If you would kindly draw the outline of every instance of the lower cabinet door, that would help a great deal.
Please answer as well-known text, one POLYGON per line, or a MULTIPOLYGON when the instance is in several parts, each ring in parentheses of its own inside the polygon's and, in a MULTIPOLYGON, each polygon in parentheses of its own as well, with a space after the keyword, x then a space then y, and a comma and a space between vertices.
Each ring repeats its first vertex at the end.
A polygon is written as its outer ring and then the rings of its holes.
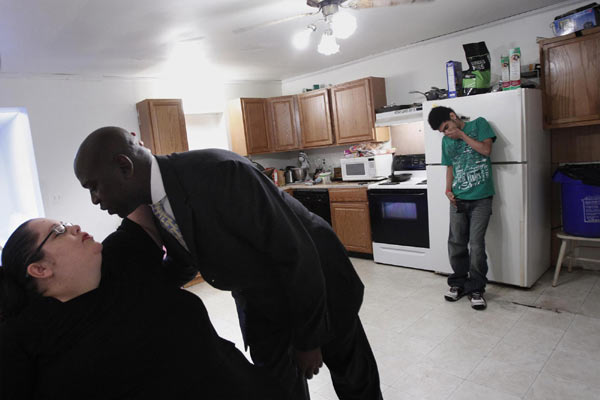
POLYGON ((333 202, 330 204, 332 220, 332 226, 337 235, 348 251, 372 254, 372 244, 370 222, 368 202, 341 202, 339 203, 333 202))

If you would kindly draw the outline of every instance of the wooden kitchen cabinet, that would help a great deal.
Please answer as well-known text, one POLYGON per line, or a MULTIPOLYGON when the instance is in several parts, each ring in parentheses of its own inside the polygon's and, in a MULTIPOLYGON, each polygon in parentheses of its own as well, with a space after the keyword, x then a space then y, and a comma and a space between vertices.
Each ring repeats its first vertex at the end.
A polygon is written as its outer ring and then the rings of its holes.
POLYGON ((263 98, 241 98, 229 101, 228 108, 229 130, 231 137, 232 151, 244 156, 251 154, 267 153, 271 151, 271 138, 268 111, 267 99, 263 98))
POLYGON ((332 114, 334 128, 337 144, 356 143, 366 141, 374 141, 379 142, 389 140, 389 128, 375 129, 375 109, 386 105, 385 82, 384 78, 370 77, 336 85, 331 88, 332 114))
POLYGON ((244 156, 263 153, 329 146, 336 144, 345 144, 374 141, 379 142, 388 141, 390 137, 390 127, 375 127, 375 109, 386 105, 385 82, 383 78, 370 77, 334 86, 332 89, 321 89, 295 95, 266 98, 242 98, 231 101, 228 106, 229 130, 233 151, 244 156))
POLYGON ((600 26, 564 36, 542 40, 539 44, 542 73, 541 84, 543 91, 544 127, 550 129, 600 124, 600 26))
POLYGON ((270 122, 272 145, 272 151, 288 151, 300 148, 299 127, 299 119, 297 101, 297 96, 282 96, 267 99, 268 112, 270 122))
POLYGON ((369 210, 366 188, 341 188, 339 189, 329 189, 330 207, 331 212, 332 226, 337 235, 348 251, 373 254, 369 210))
POLYGON ((146 147, 150 149, 153 154, 169 154, 175 152, 182 152, 188 150, 188 144, 185 120, 183 112, 182 103, 181 99, 146 99, 136 104, 141 137, 146 147))
POLYGON ((331 120, 329 90, 327 89, 322 89, 303 93, 298 95, 299 122, 301 134, 301 140, 302 148, 307 148, 325 146, 330 145, 334 143, 334 138, 331 120))

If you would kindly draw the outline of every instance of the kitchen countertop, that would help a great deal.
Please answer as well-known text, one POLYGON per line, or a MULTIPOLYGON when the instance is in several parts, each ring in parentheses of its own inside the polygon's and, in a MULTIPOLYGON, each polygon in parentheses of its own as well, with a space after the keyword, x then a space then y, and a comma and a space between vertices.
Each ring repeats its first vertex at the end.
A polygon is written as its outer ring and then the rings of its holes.
POLYGON ((321 189, 344 188, 363 188, 367 189, 369 183, 374 183, 371 181, 361 182, 335 181, 327 184, 321 183, 310 185, 300 182, 285 185, 280 187, 283 189, 321 189))

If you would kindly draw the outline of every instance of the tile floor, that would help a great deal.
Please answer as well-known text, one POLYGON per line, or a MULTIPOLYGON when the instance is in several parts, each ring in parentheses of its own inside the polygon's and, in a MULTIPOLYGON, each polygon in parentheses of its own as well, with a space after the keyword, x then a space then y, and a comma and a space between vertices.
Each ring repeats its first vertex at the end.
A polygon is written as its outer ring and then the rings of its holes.
MULTIPOLYGON (((487 290, 488 309, 484 311, 472 310, 466 297, 455 303, 444 302, 443 295, 447 288, 445 276, 424 271, 376 264, 370 260, 352 258, 353 262, 365 285, 365 299, 360 315, 377 359, 381 377, 383 395, 386 400, 413 399, 447 399, 452 400, 481 398, 487 400, 540 399, 600 399, 600 272, 576 269, 572 273, 562 272, 556 289, 551 286, 552 270, 548 271, 531 289, 522 289, 490 283, 487 290)), ((234 342, 243 350, 234 303, 228 292, 221 292, 203 283, 189 289, 204 300, 212 320, 220 335, 234 342)), ((337 400, 327 371, 324 367, 320 374, 309 382, 312 400, 337 400)))

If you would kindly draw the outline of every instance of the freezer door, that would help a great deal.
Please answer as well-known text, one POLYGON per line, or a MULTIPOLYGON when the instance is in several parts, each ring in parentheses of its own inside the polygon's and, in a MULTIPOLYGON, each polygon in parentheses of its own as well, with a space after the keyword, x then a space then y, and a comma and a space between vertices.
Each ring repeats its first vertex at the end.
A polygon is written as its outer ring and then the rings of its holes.
MULTIPOLYGON (((505 283, 521 286, 529 286, 533 283, 526 280, 526 250, 527 246, 525 216, 525 191, 527 166, 523 164, 503 164, 493 165, 492 170, 496 191, 493 202, 493 209, 485 239, 488 258, 488 280, 505 283)), ((445 182, 446 166, 441 166, 427 166, 431 261, 434 270, 439 272, 452 273, 448 258, 449 202, 445 194, 445 182)))
POLYGON ((439 106, 444 106, 453 109, 459 116, 463 116, 473 120, 479 117, 483 117, 490 123, 496 134, 497 138, 493 146, 491 158, 493 162, 522 162, 527 161, 523 140, 524 123, 523 118, 523 97, 525 93, 522 89, 440 100, 426 101, 423 105, 423 113, 425 121, 425 151, 427 164, 441 164, 441 146, 442 134, 432 129, 427 121, 428 115, 432 108, 439 106))

